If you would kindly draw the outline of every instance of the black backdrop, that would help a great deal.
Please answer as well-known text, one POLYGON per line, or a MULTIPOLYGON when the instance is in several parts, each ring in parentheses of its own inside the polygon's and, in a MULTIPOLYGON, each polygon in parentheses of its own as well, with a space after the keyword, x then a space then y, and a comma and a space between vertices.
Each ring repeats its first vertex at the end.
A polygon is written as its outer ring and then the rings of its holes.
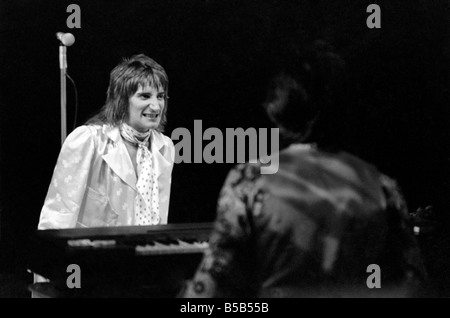
MULTIPOLYGON (((346 60, 355 85, 354 98, 349 114, 339 125, 346 130, 346 145, 349 150, 370 161, 398 180, 403 189, 411 210, 431 204, 445 225, 448 216, 450 142, 449 85, 450 52, 449 37, 450 2, 446 0, 375 1, 223 0, 155 0, 109 1, 4 0, 0 2, 1 108, 1 129, 0 158, 1 162, 0 243, 3 250, 2 261, 20 261, 21 249, 25 239, 35 228, 60 147, 60 92, 57 32, 72 32, 76 39, 75 45, 68 48, 68 71, 78 87, 78 111, 76 125, 80 125, 103 104, 110 71, 123 57, 142 52, 152 57, 166 68, 170 79, 170 99, 168 115, 167 136, 177 127, 186 127, 192 131, 194 118, 203 120, 203 128, 271 127, 260 107, 267 79, 279 56, 284 56, 286 48, 305 37, 322 38, 332 43, 346 60), (381 6, 382 29, 369 29, 366 25, 366 8, 371 2, 381 6), (81 29, 70 29, 66 27, 67 7, 72 2, 81 7, 81 29)), ((169 222, 213 221, 217 194, 231 164, 177 164, 174 169, 169 222)), ((69 80, 67 86, 68 133, 74 128, 74 95, 69 80)))

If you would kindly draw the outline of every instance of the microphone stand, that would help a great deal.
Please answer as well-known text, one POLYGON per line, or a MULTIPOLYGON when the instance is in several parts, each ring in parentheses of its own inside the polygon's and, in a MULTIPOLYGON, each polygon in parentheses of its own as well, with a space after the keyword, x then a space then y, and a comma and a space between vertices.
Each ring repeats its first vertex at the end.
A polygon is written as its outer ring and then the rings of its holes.
POLYGON ((67 59, 67 48, 64 44, 60 44, 59 49, 59 57, 60 71, 61 93, 61 145, 63 144, 66 138, 67 132, 66 125, 67 127, 66 120, 66 81, 67 59))

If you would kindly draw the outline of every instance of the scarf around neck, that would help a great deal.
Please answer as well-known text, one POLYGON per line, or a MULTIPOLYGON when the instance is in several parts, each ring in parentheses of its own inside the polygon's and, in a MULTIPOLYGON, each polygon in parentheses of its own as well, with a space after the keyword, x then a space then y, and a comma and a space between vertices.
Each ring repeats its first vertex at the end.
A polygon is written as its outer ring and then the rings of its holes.
POLYGON ((152 131, 150 130, 144 133, 139 132, 127 124, 123 122, 120 127, 121 136, 127 141, 138 146, 136 158, 138 179, 136 185, 138 192, 135 201, 134 209, 136 225, 153 225, 158 224, 160 220, 159 203, 159 191, 156 172, 153 166, 153 156, 149 149, 149 144, 151 140, 152 131))

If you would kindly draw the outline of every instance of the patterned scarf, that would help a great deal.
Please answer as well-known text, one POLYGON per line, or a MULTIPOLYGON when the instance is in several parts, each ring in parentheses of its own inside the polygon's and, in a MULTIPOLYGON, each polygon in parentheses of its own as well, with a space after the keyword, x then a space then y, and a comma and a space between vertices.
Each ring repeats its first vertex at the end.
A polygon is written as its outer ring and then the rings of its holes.
POLYGON ((133 144, 138 146, 136 159, 137 165, 137 173, 138 179, 136 185, 138 192, 135 202, 134 210, 135 212, 135 223, 138 225, 153 225, 158 224, 160 220, 159 205, 159 192, 156 174, 155 170, 153 168, 152 154, 149 149, 149 141, 151 134, 151 130, 145 133, 140 133, 126 123, 123 123, 120 128, 121 136, 126 140, 133 144))

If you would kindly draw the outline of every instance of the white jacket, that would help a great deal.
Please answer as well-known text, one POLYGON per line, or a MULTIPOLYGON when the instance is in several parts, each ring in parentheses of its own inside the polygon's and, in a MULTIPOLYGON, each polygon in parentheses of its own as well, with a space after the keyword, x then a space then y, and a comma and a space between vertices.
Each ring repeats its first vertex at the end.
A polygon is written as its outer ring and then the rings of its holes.
MULTIPOLYGON (((49 229, 85 227, 120 226, 135 225, 134 212, 134 201, 137 195, 136 184, 137 180, 134 168, 118 127, 106 125, 79 126, 67 137, 61 149, 40 217, 38 229, 49 229)), ((151 143, 150 149, 153 155, 157 179, 159 184, 160 224, 167 224, 168 214, 171 184, 171 177, 174 161, 175 148, 171 139, 159 132, 152 130, 151 143)))

